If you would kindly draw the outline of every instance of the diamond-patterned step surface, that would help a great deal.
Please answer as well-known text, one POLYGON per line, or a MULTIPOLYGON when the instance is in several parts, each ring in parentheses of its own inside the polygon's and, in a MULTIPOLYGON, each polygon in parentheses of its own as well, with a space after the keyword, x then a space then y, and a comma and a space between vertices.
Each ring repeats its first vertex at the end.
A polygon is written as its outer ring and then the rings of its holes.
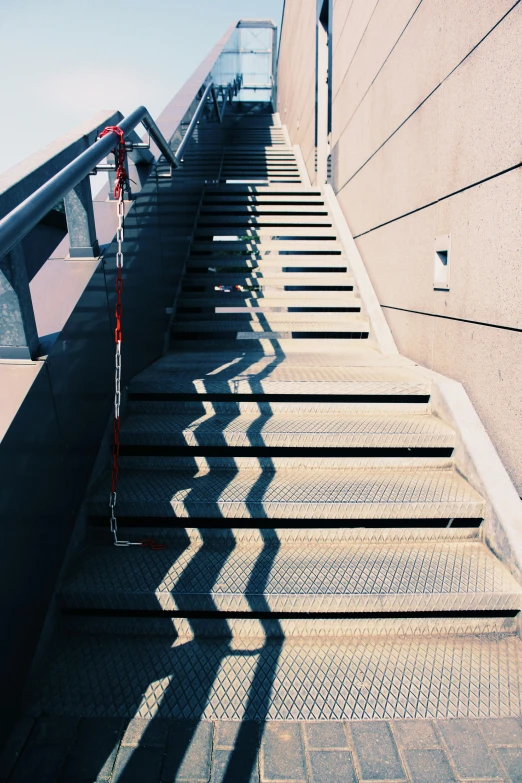
POLYGON ((225 323, 227 329, 232 328, 236 329, 241 328, 243 324, 247 325, 256 323, 263 327, 274 328, 293 328, 305 326, 313 320, 313 324, 328 325, 332 331, 343 330, 357 326, 364 326, 368 331, 368 319, 359 316, 360 320, 355 320, 350 313, 318 313, 272 312, 255 311, 251 308, 245 308, 245 312, 238 311, 219 313, 209 312, 184 314, 177 311, 177 323, 189 322, 196 325, 208 323, 216 324, 225 323))
POLYGON ((202 296, 197 300, 181 296, 178 302, 176 318, 180 316, 183 311, 188 312, 187 308, 191 308, 193 312, 201 310, 206 311, 219 312, 219 308, 233 308, 236 312, 247 311, 262 312, 268 309, 273 309, 277 312, 292 312, 296 313, 298 308, 306 309, 318 316, 321 311, 330 308, 334 314, 341 314, 340 308, 361 310, 361 300, 354 296, 352 292, 343 292, 343 297, 338 300, 326 299, 322 301, 316 297, 312 301, 308 298, 298 297, 292 298, 287 303, 279 297, 258 296, 258 292, 253 292, 249 295, 242 296, 238 299, 234 294, 228 295, 221 292, 214 292, 214 294, 202 296))
POLYGON ((224 334, 214 336, 210 334, 194 339, 185 337, 181 334, 177 334, 171 342, 171 350, 180 353, 200 351, 205 353, 224 350, 235 350, 250 353, 253 347, 255 351, 261 350, 267 356, 287 356, 295 352, 300 353, 304 351, 310 354, 331 354, 338 355, 340 347, 343 351, 354 343, 360 343, 363 347, 372 349, 377 347, 369 334, 357 332, 350 337, 344 336, 340 342, 338 336, 332 337, 324 334, 294 339, 295 333, 269 333, 245 336, 241 334, 241 340, 237 335, 232 339, 227 339, 224 334))
POLYGON ((249 255, 254 254, 275 256, 302 253, 315 255, 319 253, 330 259, 343 254, 342 246, 339 241, 323 238, 319 241, 299 239, 286 239, 272 240, 268 234, 262 240, 249 235, 247 239, 238 240, 235 233, 230 231, 230 236, 234 236, 235 240, 227 241, 222 238, 217 241, 209 241, 201 239, 197 239, 192 243, 191 250, 192 255, 203 253, 207 255, 211 253, 217 256, 221 254, 239 253, 249 255))
POLYGON ((263 267, 246 271, 237 271, 219 274, 219 279, 213 275, 209 277, 208 273, 187 273, 183 279, 183 285, 202 283, 206 284, 211 283, 216 284, 221 283, 231 285, 237 284, 270 286, 301 285, 305 286, 314 285, 322 286, 331 285, 345 285, 353 284, 353 279, 347 273, 328 273, 326 278, 323 273, 297 272, 272 272, 263 273, 263 267))
POLYGON ((391 416, 359 416, 339 415, 321 416, 299 413, 292 416, 280 414, 264 415, 249 415, 236 413, 231 416, 209 413, 194 419, 191 415, 131 416, 126 419, 122 427, 120 439, 123 444, 194 446, 273 447, 368 448, 453 448, 455 441, 454 430, 432 416, 399 415, 391 416))
POLYGON ((265 198, 260 201, 240 199, 233 197, 218 200, 203 198, 203 204, 200 210, 200 218, 207 221, 215 216, 225 216, 229 215, 246 217, 273 216, 289 219, 294 216, 313 216, 328 217, 329 213, 323 201, 310 199, 305 199, 298 203, 286 197, 279 199, 275 197, 267 204, 265 198))
MULTIPOLYGON (((229 461, 225 461, 223 469, 212 467, 207 470, 198 467, 195 459, 193 469, 146 471, 127 471, 121 476, 119 487, 121 498, 118 502, 120 513, 125 516, 261 519, 364 519, 483 518, 484 502, 467 482, 450 469, 333 469, 315 468, 299 471, 288 469, 265 470, 232 469, 229 461)), ((94 495, 91 502, 92 513, 106 515, 107 497, 104 489, 94 495)))
POLYGON ((516 635, 516 617, 506 615, 466 616, 430 616, 412 615, 408 617, 369 617, 333 618, 323 617, 311 619, 305 615, 295 618, 261 619, 229 617, 225 618, 190 618, 163 616, 121 616, 76 612, 71 611, 65 615, 65 627, 67 631, 80 634, 149 636, 160 635, 170 636, 172 641, 177 639, 187 641, 199 638, 236 640, 240 646, 250 640, 310 638, 319 641, 330 641, 336 639, 366 639, 372 637, 427 637, 479 635, 483 637, 516 635))
MULTIPOLYGON (((330 402, 326 401, 312 402, 288 402, 268 401, 250 402, 246 401, 236 402, 232 399, 228 401, 192 400, 177 399, 171 400, 138 400, 131 397, 126 408, 127 415, 135 413, 160 414, 170 415, 175 414, 190 414, 194 417, 206 414, 220 414, 230 417, 238 416, 242 413, 260 415, 274 415, 278 413, 285 413, 305 415, 310 414, 326 415, 331 414, 340 415, 380 415, 397 412, 397 404, 393 402, 330 402)), ((422 415, 428 413, 428 402, 401 403, 400 411, 407 415, 422 415)))
POLYGON ((251 361, 247 355, 227 367, 222 364, 217 356, 213 361, 211 354, 191 370, 188 360, 181 369, 172 363, 171 354, 159 360, 134 378, 129 385, 131 395, 142 393, 169 394, 247 394, 312 396, 316 395, 373 396, 429 396, 431 389, 431 381, 408 367, 383 367, 351 366, 314 367, 312 362, 295 365, 288 363, 281 357, 267 366, 265 361, 251 361))
POLYGON ((92 547, 62 587, 61 600, 67 607, 132 611, 163 610, 186 612, 364 613, 377 612, 399 613, 519 610, 522 606, 522 589, 482 542, 447 542, 379 544, 278 544, 273 533, 265 545, 236 545, 231 536, 228 543, 173 548, 148 553, 134 547, 123 553, 118 548, 92 547))
POLYGON ((333 243, 337 244, 337 236, 327 219, 324 226, 296 226, 258 225, 252 226, 247 223, 243 225, 230 223, 224 226, 197 226, 194 239, 194 249, 200 242, 219 241, 214 237, 238 237, 247 242, 253 240, 262 247, 279 241, 290 242, 307 242, 309 250, 318 249, 317 244, 326 245, 326 249, 330 248, 333 243))
POLYGON ((232 334, 237 334, 238 339, 248 337, 254 339, 258 336, 270 335, 271 339, 276 339, 277 337, 290 338, 296 334, 304 334, 321 333, 334 336, 338 335, 348 338, 353 334, 369 333, 369 322, 367 318, 358 314, 348 314, 342 321, 328 322, 308 318, 306 321, 286 320, 278 320, 276 316, 271 319, 265 318, 241 322, 230 320, 223 321, 219 319, 190 321, 175 321, 172 326, 172 334, 179 335, 183 340, 183 335, 192 333, 194 334, 209 333, 216 338, 220 335, 226 336, 232 334))
POLYGON ((297 214, 277 214, 273 215, 267 214, 242 214, 235 211, 227 211, 226 214, 209 214, 201 213, 198 222, 198 231, 205 232, 207 228, 221 228, 231 227, 235 228, 245 226, 259 228, 292 228, 292 233, 295 228, 299 227, 300 231, 297 235, 301 235, 303 226, 315 230, 320 227, 331 229, 327 234, 332 234, 332 221, 328 213, 303 215, 297 214))
MULTIPOLYGON (((355 372, 364 372, 361 368, 392 368, 396 370, 406 369, 407 373, 392 377, 419 381, 418 371, 411 372, 416 366, 411 360, 399 355, 384 355, 367 342, 351 344, 343 347, 343 351, 334 356, 324 354, 320 355, 297 351, 289 355, 278 355, 276 362, 273 357, 268 357, 254 347, 247 352, 226 349, 205 354, 201 352, 194 351, 192 355, 185 354, 181 356, 172 351, 147 368, 177 372, 181 369, 190 370, 197 369, 197 375, 203 367, 205 373, 215 374, 230 369, 243 372, 247 367, 249 373, 266 373, 268 369, 270 375, 276 368, 294 369, 303 368, 303 380, 311 379, 307 374, 311 370, 317 372, 319 368, 353 368, 355 372)), ((387 371, 382 376, 384 380, 390 380, 390 375, 387 371)))
POLYGON ((208 186, 206 192, 206 198, 210 199, 217 195, 220 198, 227 198, 234 196, 243 200, 273 198, 275 196, 279 198, 286 196, 293 199, 299 196, 305 199, 313 197, 317 199, 323 199, 320 189, 312 187, 307 187, 301 184, 297 185, 279 185, 274 183, 269 186, 254 186, 247 184, 232 184, 215 186, 213 185, 208 186))
POLYGON ((337 639, 323 642, 311 639, 252 641, 242 645, 236 641, 202 640, 174 643, 166 636, 113 638, 82 635, 57 642, 51 650, 29 703, 31 714, 137 717, 205 718, 209 719, 336 720, 351 718, 505 717, 521 715, 522 642, 514 636, 492 639, 475 637, 337 639))
MULTIPOLYGON (((244 546, 278 547, 282 545, 307 545, 320 546, 324 544, 329 546, 361 544, 380 545, 438 542, 477 541, 481 535, 477 520, 472 527, 451 526, 395 527, 391 528, 375 527, 284 527, 262 528, 242 527, 236 528, 218 527, 196 528, 179 526, 159 527, 129 527, 121 526, 121 530, 125 530, 125 537, 137 541, 151 538, 179 548, 189 545, 199 547, 204 545, 227 548, 233 545, 244 546)), ((99 532, 105 543, 108 530, 105 525, 99 532)))

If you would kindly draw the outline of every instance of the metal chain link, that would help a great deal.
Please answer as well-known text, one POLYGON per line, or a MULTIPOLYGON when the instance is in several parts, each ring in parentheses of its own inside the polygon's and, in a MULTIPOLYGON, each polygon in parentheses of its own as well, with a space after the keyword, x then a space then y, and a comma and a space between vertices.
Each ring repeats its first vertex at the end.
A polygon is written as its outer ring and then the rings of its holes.
POLYGON ((116 177, 114 191, 114 196, 117 201, 117 211, 118 223, 116 233, 117 250, 116 255, 116 294, 115 317, 115 374, 112 463, 111 472, 111 489, 109 497, 110 517, 110 528, 114 541, 114 545, 119 547, 138 546, 147 547, 154 550, 167 548, 164 544, 158 544, 151 538, 137 542, 119 539, 118 532, 118 522, 116 513, 117 497, 117 488, 119 472, 120 432, 121 381, 122 357, 121 353, 122 335, 122 301, 123 281, 122 276, 123 262, 124 220, 125 216, 124 201, 124 193, 128 186, 128 175, 125 167, 126 155, 126 149, 123 130, 117 126, 109 126, 100 134, 103 136, 110 132, 116 132, 119 138, 118 145, 114 151, 116 160, 116 177))
POLYGON ((116 266, 117 270, 116 283, 115 328, 115 382, 114 405, 113 434, 113 458, 111 474, 111 490, 109 500, 109 505, 111 510, 110 527, 115 546, 130 546, 134 545, 141 546, 143 542, 133 542, 126 540, 120 540, 118 536, 118 525, 116 513, 117 493, 117 486, 119 473, 120 429, 121 385, 121 356, 122 328, 121 324, 122 314, 122 299, 123 281, 122 276, 123 258, 124 222, 124 188, 120 185, 117 207, 118 224, 116 234, 117 251, 116 256, 116 266))

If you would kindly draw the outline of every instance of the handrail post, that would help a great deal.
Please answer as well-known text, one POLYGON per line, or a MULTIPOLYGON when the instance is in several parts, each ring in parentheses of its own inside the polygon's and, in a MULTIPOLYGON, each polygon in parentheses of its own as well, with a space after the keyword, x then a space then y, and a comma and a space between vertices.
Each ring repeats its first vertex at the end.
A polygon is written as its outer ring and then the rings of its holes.
POLYGON ((96 236, 95 223, 90 180, 90 176, 87 176, 76 185, 64 198, 65 209, 70 246, 69 253, 69 258, 95 258, 99 256, 100 252, 96 236))
POLYGON ((216 91, 214 86, 212 86, 211 91, 214 106, 218 121, 219 121, 220 124, 222 122, 222 118, 220 113, 218 101, 216 91))
POLYGON ((35 359, 38 351, 38 337, 24 255, 23 248, 19 241, 0 261, 0 359, 35 359))

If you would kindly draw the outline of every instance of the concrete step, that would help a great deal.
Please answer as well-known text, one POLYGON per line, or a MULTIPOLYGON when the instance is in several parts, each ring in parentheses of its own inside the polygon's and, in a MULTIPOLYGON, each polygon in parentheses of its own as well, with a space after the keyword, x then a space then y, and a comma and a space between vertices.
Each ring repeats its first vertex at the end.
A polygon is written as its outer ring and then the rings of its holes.
POLYGON ((95 717, 110 716, 133 718, 181 718, 231 720, 325 720, 403 718, 464 718, 520 716, 522 705, 519 672, 522 667, 522 642, 513 635, 486 637, 471 635, 462 636, 398 637, 316 639, 312 638, 268 639, 260 644, 258 640, 199 639, 186 643, 161 636, 108 637, 80 635, 54 643, 28 705, 30 714, 95 717))
MULTIPOLYGON (((482 518, 485 510, 484 502, 465 480, 450 468, 408 467, 391 460, 388 467, 374 467, 376 460, 366 460, 367 464, 350 469, 345 461, 322 457, 310 460, 286 458, 294 467, 285 467, 275 458, 250 458, 251 468, 246 467, 249 458, 238 468, 238 458, 201 458, 187 457, 186 467, 175 470, 125 470, 120 476, 118 491, 118 507, 120 516, 167 517, 207 519, 311 519, 316 520, 383 519, 388 525, 392 519, 482 518)), ((107 481, 90 500, 90 513, 97 516, 107 516, 107 481)), ((184 461, 178 457, 177 463, 182 466, 184 461)))
POLYGON ((221 544, 185 545, 149 552, 134 546, 124 551, 112 547, 90 547, 64 583, 60 592, 60 603, 67 608, 102 610, 250 613, 393 613, 487 611, 518 611, 522 606, 522 588, 482 542, 463 541, 369 544, 329 543, 281 544, 273 533, 265 543, 237 545, 232 536, 221 544))
POLYGON ((302 413, 286 414, 240 414, 236 412, 230 416, 222 414, 207 413, 196 418, 190 413, 183 415, 133 415, 126 418, 122 426, 120 440, 121 444, 209 447, 272 448, 386 449, 452 449, 455 444, 455 432, 436 417, 401 414, 390 415, 356 416, 345 414, 322 415, 302 413))

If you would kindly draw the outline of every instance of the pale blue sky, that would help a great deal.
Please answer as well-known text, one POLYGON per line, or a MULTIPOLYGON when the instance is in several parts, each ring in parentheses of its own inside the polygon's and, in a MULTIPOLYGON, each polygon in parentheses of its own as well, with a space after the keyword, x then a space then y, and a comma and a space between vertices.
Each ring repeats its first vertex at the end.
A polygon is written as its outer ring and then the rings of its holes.
POLYGON ((0 102, 2 117, 0 124, 0 173, 70 130, 100 109, 119 109, 125 114, 141 104, 145 104, 154 118, 159 113, 230 25, 239 18, 272 18, 279 28, 284 0, 127 0, 0 0, 0 102))

